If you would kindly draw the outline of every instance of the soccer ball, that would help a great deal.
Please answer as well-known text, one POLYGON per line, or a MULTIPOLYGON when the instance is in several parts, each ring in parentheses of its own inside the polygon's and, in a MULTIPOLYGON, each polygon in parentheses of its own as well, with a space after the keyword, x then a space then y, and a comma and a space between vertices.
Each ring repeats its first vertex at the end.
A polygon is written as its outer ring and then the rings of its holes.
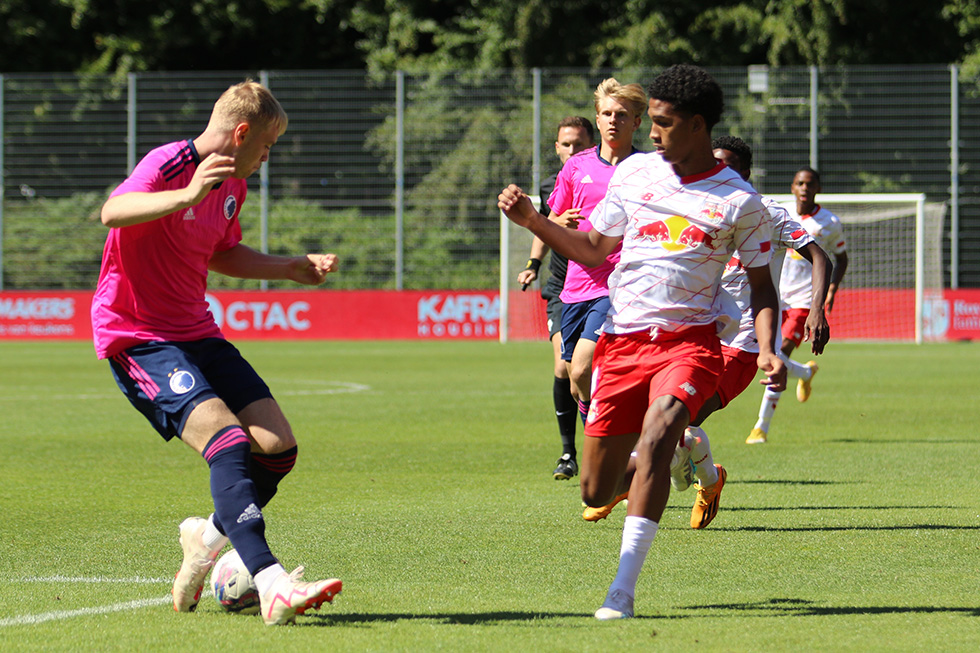
POLYGON ((246 568, 239 555, 235 549, 231 549, 218 559, 211 573, 211 581, 215 599, 223 610, 234 613, 247 614, 257 614, 260 610, 260 600, 258 591, 253 578, 246 568))

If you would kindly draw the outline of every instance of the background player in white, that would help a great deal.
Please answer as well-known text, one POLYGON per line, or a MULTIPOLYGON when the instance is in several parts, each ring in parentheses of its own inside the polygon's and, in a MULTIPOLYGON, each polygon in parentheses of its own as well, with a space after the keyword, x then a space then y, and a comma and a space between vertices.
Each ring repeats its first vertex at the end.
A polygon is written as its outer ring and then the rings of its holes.
MULTIPOLYGON (((806 326, 813 298, 811 263, 794 251, 790 251, 784 260, 779 288, 783 308, 781 353, 790 375, 798 378, 796 394, 798 401, 805 402, 810 398, 812 378, 819 368, 814 360, 802 365, 790 359, 791 354, 807 337, 806 326)), ((786 208, 792 218, 801 224, 820 246, 833 257, 833 270, 824 304, 825 311, 831 313, 837 292, 847 269, 848 261, 843 227, 839 218, 816 203, 816 195, 821 191, 820 174, 815 170, 805 165, 794 176, 790 189, 797 200, 786 208)), ((758 420, 746 440, 748 444, 766 443, 771 421, 782 393, 767 387, 760 408, 758 420)))
POLYGON ((331 600, 341 589, 340 579, 302 582, 302 567, 288 574, 270 550, 265 535, 264 508, 296 461, 297 445, 290 426, 266 384, 221 333, 204 297, 209 270, 240 278, 288 279, 308 285, 320 284, 337 266, 335 254, 311 254, 293 257, 265 255, 243 245, 238 216, 247 191, 246 178, 258 170, 289 123, 279 102, 260 84, 248 81, 229 87, 215 103, 208 125, 198 137, 163 145, 149 152, 103 205, 102 224, 109 227, 98 285, 91 310, 97 356, 108 361, 119 388, 166 441, 176 437, 199 453, 208 464, 214 513, 208 518, 185 518, 178 530, 184 559, 172 585, 174 611, 189 612, 196 608, 207 573, 229 538, 259 587, 261 614, 267 626, 290 623, 297 615, 331 600))
POLYGON ((587 419, 581 482, 583 501, 596 508, 623 492, 630 453, 637 450, 617 574, 596 617, 602 620, 632 617, 637 578, 658 528, 669 493, 669 469, 675 448, 690 420, 716 390, 722 364, 718 327, 738 315, 728 315, 720 282, 726 262, 738 250, 749 279, 760 349, 757 363, 772 384, 783 387, 786 372, 775 351, 777 299, 769 272, 770 236, 766 212, 757 193, 735 173, 712 157, 710 132, 724 109, 721 87, 704 70, 691 65, 677 65, 661 73, 648 88, 651 138, 658 151, 633 155, 616 169, 602 204, 593 212, 593 229, 586 233, 562 229, 542 217, 519 188, 512 185, 501 191, 497 205, 516 223, 526 227, 569 258, 593 266, 622 243, 622 257, 609 281, 612 306, 595 353, 593 402, 587 419))
MULTIPOLYGON (((562 453, 552 474, 555 480, 568 480, 577 473, 576 424, 579 418, 576 399, 571 391, 568 367, 561 355, 562 338, 561 333, 562 303, 560 297, 563 288, 568 262, 566 258, 553 251, 549 263, 549 275, 540 295, 546 300, 549 337, 552 344, 554 365, 553 402, 562 445, 562 453)), ((555 151, 562 166, 573 154, 594 146, 594 133, 592 123, 589 119, 578 116, 568 116, 559 121, 555 144, 555 151)), ((530 255, 525 269, 517 275, 523 290, 536 280, 544 257, 548 254, 549 247, 535 236, 532 243, 530 255)), ((540 188, 541 197, 540 210, 544 216, 558 218, 562 216, 552 216, 547 201, 556 186, 557 172, 542 181, 540 188)), ((569 218, 578 214, 578 210, 574 209, 564 214, 569 218)))

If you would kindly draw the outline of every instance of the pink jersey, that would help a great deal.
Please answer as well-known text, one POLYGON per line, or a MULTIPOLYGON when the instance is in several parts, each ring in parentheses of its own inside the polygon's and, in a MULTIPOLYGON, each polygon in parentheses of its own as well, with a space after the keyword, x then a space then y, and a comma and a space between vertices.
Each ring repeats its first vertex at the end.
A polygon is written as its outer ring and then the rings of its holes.
MULTIPOLYGON (((584 219, 578 222, 578 231, 590 231, 592 227, 589 217, 596 206, 604 196, 610 179, 617 168, 600 156, 598 147, 593 147, 575 154, 567 160, 557 177, 555 187, 548 202, 553 214, 559 215, 572 208, 579 208, 584 219)), ((607 280, 619 259, 620 254, 618 246, 601 265, 592 268, 586 267, 574 261, 569 261, 563 289, 559 297, 563 303, 575 303, 587 301, 609 295, 607 280)))
MULTIPOLYGON (((726 266, 722 279, 722 288, 733 297, 741 312, 741 316, 737 333, 722 340, 725 345, 748 352, 758 353, 759 349, 754 327, 754 318, 751 308, 751 293, 745 269, 736 252, 726 266)), ((803 227, 791 217, 785 209, 773 200, 763 197, 763 202, 767 209, 770 221, 773 251, 773 256, 770 262, 770 271, 773 281, 774 287, 778 288, 783 259, 787 249, 794 251, 804 247, 813 240, 803 227)))
MULTIPOLYGON (((209 260, 215 252, 230 249, 241 241, 241 230, 237 217, 248 190, 245 180, 231 178, 218 185, 197 205, 146 223, 110 229, 105 244, 100 275, 91 310, 95 347, 99 358, 106 358, 136 344, 152 341, 188 341, 222 336, 209 310, 205 295, 209 260)), ((186 188, 201 160, 191 141, 180 141, 156 148, 145 156, 132 173, 111 195, 116 196, 131 192, 152 192, 186 188)))
POLYGON ((637 153, 621 163, 612 178, 605 198, 593 214, 592 223, 603 236, 623 236, 622 257, 609 281, 611 308, 603 330, 615 334, 650 331, 654 338, 659 331, 677 332, 704 325, 729 326, 739 319, 732 299, 719 288, 724 267, 736 250, 746 267, 766 266, 770 258, 771 236, 768 215, 757 192, 723 163, 702 174, 680 178, 659 153, 637 153))
MULTIPOLYGON (((809 309, 812 301, 812 264, 794 251, 789 251, 784 261, 779 289, 782 302, 786 308, 809 309)), ((814 241, 832 257, 846 251, 846 245, 842 223, 836 215, 818 205, 812 215, 799 215, 796 210, 796 204, 784 205, 790 215, 801 224, 812 237, 814 241)))

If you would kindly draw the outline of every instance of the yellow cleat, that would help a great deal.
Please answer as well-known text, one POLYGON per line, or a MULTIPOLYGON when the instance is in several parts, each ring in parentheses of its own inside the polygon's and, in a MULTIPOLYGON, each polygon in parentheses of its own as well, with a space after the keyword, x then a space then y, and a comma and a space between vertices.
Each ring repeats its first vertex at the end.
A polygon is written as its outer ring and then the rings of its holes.
POLYGON ((811 386, 812 380, 819 368, 815 361, 810 361, 805 364, 811 369, 811 374, 810 378, 805 380, 801 378, 798 381, 796 395, 799 402, 806 402, 809 398, 812 390, 811 386))
POLYGON ((718 474, 718 481, 712 486, 705 488, 699 486, 697 497, 691 516, 691 528, 700 529, 707 527, 718 513, 720 494, 725 484, 727 472, 721 465, 715 464, 718 474))
POLYGON ((767 433, 761 429, 756 427, 757 428, 753 428, 750 434, 746 440, 746 444, 761 444, 767 442, 767 433))
POLYGON ((585 521, 596 522, 605 518, 610 514, 615 506, 628 498, 628 491, 618 496, 609 504, 598 508, 586 507, 583 512, 582 517, 585 521))

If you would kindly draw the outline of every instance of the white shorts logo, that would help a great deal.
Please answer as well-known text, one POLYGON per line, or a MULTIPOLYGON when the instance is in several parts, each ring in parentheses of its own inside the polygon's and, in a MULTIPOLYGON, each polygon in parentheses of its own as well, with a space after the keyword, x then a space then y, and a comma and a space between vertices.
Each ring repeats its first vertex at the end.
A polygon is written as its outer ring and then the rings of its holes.
POLYGON ((175 369, 170 375, 169 387, 176 395, 185 394, 194 388, 196 383, 195 379, 191 373, 183 370, 175 369))
POLYGON ((242 523, 250 520, 263 518, 261 512, 254 502, 249 504, 249 505, 237 519, 237 523, 242 523))

